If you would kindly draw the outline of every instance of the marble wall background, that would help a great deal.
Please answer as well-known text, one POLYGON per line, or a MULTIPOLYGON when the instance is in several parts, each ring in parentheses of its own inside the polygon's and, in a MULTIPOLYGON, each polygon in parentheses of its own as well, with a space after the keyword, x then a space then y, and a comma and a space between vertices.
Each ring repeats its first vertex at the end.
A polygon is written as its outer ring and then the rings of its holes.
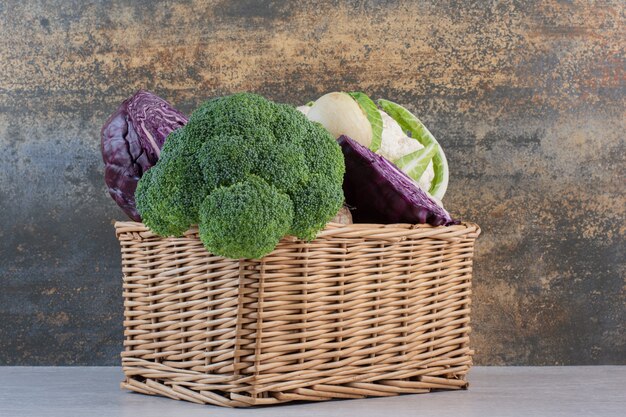
POLYGON ((0 5, 0 365, 118 365, 122 338, 121 261, 111 222, 125 217, 105 192, 99 146, 99 127, 120 101, 141 87, 152 90, 188 113, 205 98, 247 89, 275 99, 299 105, 331 90, 363 90, 375 98, 388 98, 405 104, 422 118, 446 149, 451 168, 451 184, 444 203, 454 215, 480 223, 484 231, 477 248, 473 306, 473 343, 478 364, 538 365, 571 364, 626 364, 625 233, 626 204, 625 85, 625 9, 623 1, 239 1, 5 0, 0 5))

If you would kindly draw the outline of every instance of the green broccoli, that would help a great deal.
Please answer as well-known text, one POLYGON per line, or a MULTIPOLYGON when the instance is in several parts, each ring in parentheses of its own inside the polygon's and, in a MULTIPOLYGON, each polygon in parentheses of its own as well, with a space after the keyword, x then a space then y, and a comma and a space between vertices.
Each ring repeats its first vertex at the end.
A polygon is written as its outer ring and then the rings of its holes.
POLYGON ((310 121, 292 106, 275 103, 253 93, 241 93, 208 100, 192 114, 187 125, 170 134, 162 150, 159 162, 140 179, 136 194, 137 206, 145 224, 156 233, 165 236, 181 236, 192 224, 199 223, 200 236, 206 248, 213 253, 232 258, 258 258, 270 253, 284 235, 291 234, 303 239, 311 240, 339 210, 343 201, 342 182, 345 168, 341 149, 329 132, 319 124, 310 121))

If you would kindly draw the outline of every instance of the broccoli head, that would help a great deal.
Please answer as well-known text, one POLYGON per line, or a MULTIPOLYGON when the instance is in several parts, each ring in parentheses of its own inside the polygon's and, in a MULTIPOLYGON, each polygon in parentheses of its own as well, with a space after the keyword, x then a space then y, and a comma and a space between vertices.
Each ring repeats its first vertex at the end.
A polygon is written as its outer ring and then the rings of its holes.
POLYGON ((210 252, 232 258, 258 258, 270 253, 284 235, 291 234, 303 239, 311 240, 339 210, 343 202, 342 184, 345 167, 341 149, 329 132, 319 124, 310 121, 292 106, 275 103, 253 93, 240 93, 208 100, 194 112, 186 125, 170 134, 162 150, 159 162, 140 179, 136 195, 138 209, 144 221, 155 233, 165 236, 179 236, 193 224, 198 223, 202 241, 210 252))

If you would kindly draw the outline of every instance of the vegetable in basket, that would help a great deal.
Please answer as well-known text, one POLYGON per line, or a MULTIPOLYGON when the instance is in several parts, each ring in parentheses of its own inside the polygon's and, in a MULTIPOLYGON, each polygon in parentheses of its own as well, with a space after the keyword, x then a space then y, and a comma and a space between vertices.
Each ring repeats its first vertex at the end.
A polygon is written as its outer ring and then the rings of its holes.
POLYGON ((282 237, 288 234, 311 240, 341 208, 344 200, 342 184, 345 167, 341 149, 332 136, 320 125, 309 120, 292 106, 275 103, 253 93, 239 93, 209 100, 195 110, 184 127, 171 133, 163 147, 159 162, 140 179, 136 193, 137 207, 146 225, 154 232, 163 236, 180 236, 193 224, 199 223, 200 238, 210 252, 231 258, 259 258, 271 252, 282 237))
POLYGON ((442 199, 446 192, 448 181, 448 166, 444 152, 435 138, 419 119, 402 106, 387 100, 378 100, 378 107, 366 94, 359 92, 346 93, 332 92, 321 97, 313 103, 298 108, 311 120, 319 122, 323 125, 336 137, 346 135, 372 151, 376 152, 392 162, 414 180, 437 201, 442 199))
POLYGON ((355 207, 352 214, 355 222, 368 223, 426 223, 436 226, 458 224, 455 220, 410 178, 385 158, 373 152, 366 147, 342 134, 339 139, 345 158, 346 170, 344 181, 344 191, 347 205, 355 207))
POLYGON ((111 196, 128 216, 134 221, 141 221, 141 217, 136 208, 134 194, 139 180, 145 172, 157 162, 161 148, 168 134, 182 126, 187 122, 187 118, 163 99, 147 91, 140 90, 131 97, 124 101, 114 113, 108 118, 101 131, 101 148, 105 169, 105 181, 111 196))

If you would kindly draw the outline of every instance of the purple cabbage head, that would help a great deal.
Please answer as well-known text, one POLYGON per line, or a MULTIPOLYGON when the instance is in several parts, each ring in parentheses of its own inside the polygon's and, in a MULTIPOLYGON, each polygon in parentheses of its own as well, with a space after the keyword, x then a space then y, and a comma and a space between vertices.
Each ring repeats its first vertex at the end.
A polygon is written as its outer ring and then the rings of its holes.
POLYGON ((155 165, 159 158, 160 152, 168 134, 187 123, 188 118, 165 101, 151 92, 140 90, 131 97, 124 101, 114 113, 108 118, 101 131, 101 148, 105 169, 105 181, 111 196, 127 215, 135 221, 141 221, 141 217, 136 209, 134 194, 139 180, 147 169, 155 165))
POLYGON ((346 203, 354 209, 352 213, 355 222, 364 223, 381 223, 385 224, 394 223, 430 224, 434 226, 458 224, 458 221, 453 220, 447 211, 441 207, 409 177, 386 159, 344 135, 337 139, 342 148, 345 159, 346 169, 343 186, 346 203))

